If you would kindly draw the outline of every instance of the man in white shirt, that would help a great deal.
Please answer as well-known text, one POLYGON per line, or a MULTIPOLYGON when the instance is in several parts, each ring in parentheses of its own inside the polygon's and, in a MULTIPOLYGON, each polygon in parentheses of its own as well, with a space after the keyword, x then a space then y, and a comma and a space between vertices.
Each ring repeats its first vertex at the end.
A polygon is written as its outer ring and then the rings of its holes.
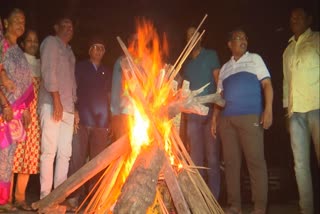
POLYGON ((229 34, 228 46, 232 53, 231 59, 223 65, 220 71, 218 85, 218 91, 221 92, 226 101, 226 105, 221 111, 218 127, 216 128, 219 108, 215 107, 212 122, 212 134, 215 135, 217 128, 221 138, 223 155, 225 163, 225 167, 227 194, 229 207, 225 212, 227 214, 241 214, 240 173, 242 157, 243 152, 248 168, 251 183, 252 197, 254 204, 254 209, 252 214, 266 214, 268 182, 266 162, 264 156, 264 129, 268 129, 272 123, 272 112, 273 92, 271 80, 269 72, 262 58, 257 54, 247 52, 248 43, 246 33, 241 29, 235 29, 229 34))

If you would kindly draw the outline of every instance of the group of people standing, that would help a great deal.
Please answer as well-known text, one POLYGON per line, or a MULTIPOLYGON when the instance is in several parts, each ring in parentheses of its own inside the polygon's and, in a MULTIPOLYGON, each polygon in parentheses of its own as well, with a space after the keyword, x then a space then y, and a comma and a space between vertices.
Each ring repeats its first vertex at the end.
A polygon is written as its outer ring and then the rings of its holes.
MULTIPOLYGON (((120 57, 115 64, 112 80, 108 68, 101 64, 105 51, 105 44, 103 39, 96 35, 92 36, 88 43, 88 59, 78 63, 69 43, 73 37, 73 20, 67 16, 60 16, 55 22, 54 27, 55 35, 47 36, 39 47, 38 35, 34 30, 25 30, 25 14, 19 9, 14 9, 4 20, 4 34, 0 42, 0 210, 12 211, 17 209, 32 210, 26 202, 25 193, 30 174, 40 173, 40 199, 46 197, 49 193, 85 164, 87 160, 94 157, 111 143, 111 124, 115 140, 126 130, 127 112, 120 98, 122 93, 120 57), (13 172, 18 174, 13 200, 12 195, 13 172), (40 60, 35 57, 40 49, 40 60), (18 38, 23 36, 20 45, 18 38)), ((219 198, 220 190, 220 145, 225 166, 226 185, 229 208, 225 212, 229 214, 241 214, 240 173, 242 152, 247 163, 252 190, 252 198, 254 203, 253 214, 265 214, 267 210, 268 179, 266 162, 264 156, 264 129, 268 129, 272 123, 272 114, 273 92, 270 73, 261 57, 257 54, 248 52, 248 41, 246 33, 243 29, 237 28, 230 32, 227 43, 232 55, 231 59, 221 66, 216 52, 202 47, 200 42, 196 45, 182 69, 181 78, 190 81, 190 89, 195 90, 210 82, 210 86, 205 89, 201 96, 219 92, 226 101, 226 106, 222 108, 209 104, 209 113, 205 117, 188 113, 186 131, 192 159, 197 166, 204 166, 206 162, 209 170, 200 170, 215 198, 219 198)), ((318 164, 320 159, 319 136, 319 33, 310 30, 311 16, 305 8, 295 8, 291 14, 290 23, 293 35, 283 55, 283 105, 287 108, 296 175, 300 199, 301 212, 305 214, 313 214, 313 192, 310 169, 310 148, 311 136, 317 152, 318 164)), ((71 195, 69 202, 76 207, 79 199, 85 194, 81 188, 71 195)), ((192 27, 187 30, 187 39, 191 38, 196 29, 192 27)), ((91 188, 97 177, 90 181, 91 188)))
POLYGON ((25 30, 25 16, 23 11, 19 9, 13 9, 4 20, 4 33, 1 37, 0 60, 1 75, 0 81, 1 85, 0 96, 1 105, 0 112, 0 125, 1 130, 0 139, 0 211, 9 212, 19 209, 26 210, 32 210, 26 199, 26 189, 30 174, 40 174, 40 200, 46 196, 55 188, 68 178, 68 172, 70 175, 84 165, 89 156, 90 160, 110 144, 110 115, 109 98, 111 86, 110 71, 100 63, 105 52, 104 42, 99 38, 91 37, 88 50, 89 59, 81 62, 76 63, 76 58, 69 44, 73 36, 73 22, 71 18, 63 15, 56 19, 54 26, 55 34, 46 37, 39 47, 37 32, 33 30, 25 30), (17 173, 15 189, 13 185, 13 173, 17 173), (40 49, 40 61, 36 57, 40 49))
MULTIPOLYGON (((215 198, 219 198, 220 190, 220 170, 219 147, 222 147, 222 158, 224 162, 228 208, 224 210, 226 214, 242 214, 240 183, 240 172, 243 155, 245 158, 250 178, 252 198, 254 205, 252 214, 267 214, 268 182, 267 167, 264 152, 264 130, 269 128, 272 124, 273 118, 273 91, 270 74, 262 58, 257 54, 248 52, 248 38, 244 29, 237 28, 229 33, 227 45, 232 54, 231 59, 220 68, 219 61, 215 51, 202 48, 200 42, 194 48, 184 66, 182 73, 182 78, 190 81, 190 89, 195 90, 210 81, 211 87, 200 95, 205 95, 216 92, 220 93, 226 102, 226 107, 212 106, 207 116, 188 114, 186 120, 186 138, 189 144, 191 157, 196 165, 203 166, 207 163, 208 170, 201 170, 201 174, 205 179, 215 198), (213 138, 209 136, 210 128, 213 138)), ((300 200, 300 212, 306 214, 314 214, 313 189, 310 168, 310 154, 311 142, 313 142, 317 157, 319 168, 320 164, 320 148, 319 135, 320 127, 319 102, 320 86, 319 82, 320 62, 319 46, 320 42, 319 32, 312 32, 311 27, 312 15, 306 8, 298 7, 291 10, 290 25, 293 35, 283 54, 283 107, 287 109, 287 117, 291 139, 291 143, 294 159, 295 172, 300 200)), ((196 28, 192 27, 187 32, 187 38, 190 39, 196 28)))

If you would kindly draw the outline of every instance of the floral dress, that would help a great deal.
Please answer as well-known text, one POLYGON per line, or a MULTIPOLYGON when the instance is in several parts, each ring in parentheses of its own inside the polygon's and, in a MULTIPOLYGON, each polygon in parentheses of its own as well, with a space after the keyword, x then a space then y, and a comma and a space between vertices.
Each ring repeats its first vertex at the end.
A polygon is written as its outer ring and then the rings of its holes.
POLYGON ((31 174, 39 174, 40 148, 40 138, 41 134, 40 129, 40 123, 39 116, 37 112, 38 95, 40 83, 40 60, 33 56, 25 53, 26 58, 29 64, 32 71, 32 77, 34 92, 35 96, 30 105, 29 109, 31 117, 31 122, 26 131, 26 140, 17 142, 17 147, 15 152, 13 170, 14 173, 31 174))

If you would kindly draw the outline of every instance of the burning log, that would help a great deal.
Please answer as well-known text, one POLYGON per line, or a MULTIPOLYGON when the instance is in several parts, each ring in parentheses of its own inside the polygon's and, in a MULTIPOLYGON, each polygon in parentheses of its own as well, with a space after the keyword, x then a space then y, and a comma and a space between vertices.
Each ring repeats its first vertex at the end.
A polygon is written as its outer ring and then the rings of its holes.
POLYGON ((114 209, 114 213, 119 214, 126 213, 145 214, 148 208, 153 202, 155 198, 157 181, 158 181, 159 173, 162 167, 165 158, 164 151, 162 150, 154 143, 150 148, 142 150, 138 157, 128 178, 122 189, 121 195, 118 200, 114 209))

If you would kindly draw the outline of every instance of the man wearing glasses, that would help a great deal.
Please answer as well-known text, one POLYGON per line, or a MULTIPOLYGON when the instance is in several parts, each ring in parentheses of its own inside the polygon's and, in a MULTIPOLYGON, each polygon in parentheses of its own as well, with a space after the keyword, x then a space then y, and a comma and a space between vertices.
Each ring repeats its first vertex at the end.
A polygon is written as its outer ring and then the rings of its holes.
POLYGON ((224 213, 229 214, 241 214, 240 179, 241 157, 243 151, 248 168, 251 184, 254 207, 253 214, 265 214, 267 202, 267 182, 268 178, 267 173, 266 162, 264 156, 264 144, 263 137, 264 129, 268 129, 272 123, 272 113, 273 91, 269 72, 261 57, 257 54, 247 52, 247 47, 248 43, 246 33, 241 29, 236 29, 230 33, 228 41, 228 46, 231 51, 232 55, 231 59, 221 67, 218 83, 218 91, 221 92, 226 102, 225 108, 221 110, 221 115, 218 126, 216 127, 216 119, 220 111, 217 107, 215 109, 212 121, 212 133, 216 135, 216 128, 217 128, 221 138, 225 164, 226 182, 228 202, 230 208, 224 213))
MULTIPOLYGON (((75 72, 77 85, 77 92, 78 100, 76 104, 77 113, 79 114, 79 125, 75 127, 75 132, 73 136, 72 149, 72 156, 70 162, 69 175, 71 175, 81 168, 86 163, 87 159, 91 160, 93 158, 106 148, 110 143, 109 134, 110 116, 109 109, 110 111, 109 101, 111 81, 110 77, 111 73, 101 62, 105 52, 105 48, 103 40, 99 37, 90 38, 88 54, 89 52, 89 59, 77 63, 75 72)), ((68 201, 71 206, 75 208, 78 204, 79 197, 83 196, 85 189, 82 187, 74 193, 68 201)), ((89 182, 89 190, 99 178, 99 174, 89 182)))

